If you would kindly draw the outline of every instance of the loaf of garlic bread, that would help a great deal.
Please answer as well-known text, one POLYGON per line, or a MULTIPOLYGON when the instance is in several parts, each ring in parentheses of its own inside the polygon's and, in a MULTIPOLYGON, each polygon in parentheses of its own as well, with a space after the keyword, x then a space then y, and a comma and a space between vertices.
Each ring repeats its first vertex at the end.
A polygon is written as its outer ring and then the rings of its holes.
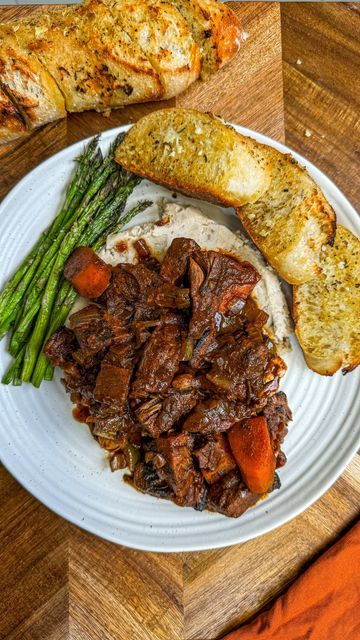
POLYGON ((134 103, 166 99, 178 95, 197 79, 213 73, 236 54, 240 41, 240 23, 231 9, 215 0, 110 0, 86 0, 84 4, 45 12, 30 18, 0 26, 0 83, 13 109, 2 107, 0 144, 21 135, 22 127, 19 122, 15 127, 14 112, 19 112, 26 130, 31 130, 43 124, 65 116, 67 111, 72 112, 94 109, 104 112, 134 103))

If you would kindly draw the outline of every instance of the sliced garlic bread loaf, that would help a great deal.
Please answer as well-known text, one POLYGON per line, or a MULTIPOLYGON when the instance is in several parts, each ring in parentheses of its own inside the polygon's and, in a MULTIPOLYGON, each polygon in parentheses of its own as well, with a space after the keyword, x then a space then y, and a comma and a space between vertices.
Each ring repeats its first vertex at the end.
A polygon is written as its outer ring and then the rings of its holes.
POLYGON ((54 78, 65 98, 66 109, 71 112, 89 109, 105 110, 113 107, 159 98, 161 93, 161 83, 158 75, 146 57, 116 22, 108 8, 99 0, 92 0, 85 6, 73 7, 43 15, 17 24, 16 35, 20 44, 35 53, 54 78))
POLYGON ((194 39, 199 44, 202 58, 201 77, 205 79, 233 58, 239 49, 241 34, 240 21, 231 9, 226 4, 211 0, 166 0, 176 7, 187 21, 194 39))
POLYGON ((16 41, 16 25, 0 24, 0 83, 5 89, 22 116, 28 129, 32 129, 45 123, 59 119, 66 115, 64 99, 61 93, 53 79, 40 62, 36 55, 31 54, 16 41))
POLYGON ((48 71, 54 78, 64 97, 67 111, 75 112, 94 108, 99 109, 108 107, 109 103, 108 97, 109 87, 108 79, 105 73, 101 73, 96 55, 83 43, 79 27, 83 28, 86 24, 86 15, 83 15, 83 7, 77 7, 40 15, 16 24, 16 36, 20 45, 24 46, 29 52, 34 52, 48 71))
POLYGON ((270 181, 270 171, 266 160, 259 147, 254 141, 239 134, 231 127, 224 124, 216 117, 189 109, 167 109, 154 112, 141 119, 129 130, 123 142, 116 151, 116 160, 126 168, 141 176, 159 183, 171 189, 175 189, 194 196, 230 206, 239 206, 247 202, 257 200, 268 188, 270 181))
POLYGON ((294 317, 296 325, 296 334, 304 353, 305 360, 310 368, 323 375, 331 375, 341 368, 344 373, 353 370, 360 362, 360 240, 349 230, 339 225, 337 231, 333 247, 329 246, 324 247, 321 264, 322 274, 310 282, 294 287, 294 317))
POLYGON ((26 133, 26 126, 17 108, 0 86, 0 139, 5 143, 21 137, 26 133))
POLYGON ((87 4, 87 8, 83 13, 84 26, 79 25, 79 33, 81 40, 91 51, 95 52, 98 60, 98 68, 107 79, 108 93, 111 108, 114 108, 128 104, 160 99, 163 94, 162 83, 158 71, 153 67, 137 42, 131 39, 129 35, 122 27, 120 23, 107 6, 99 0, 91 0, 87 4))
POLYGON ((133 42, 144 52, 152 66, 160 76, 163 89, 161 97, 166 100, 177 95, 199 77, 201 68, 200 46, 194 41, 187 22, 178 10, 173 5, 161 0, 104 0, 112 12, 117 23, 121 25, 133 42))
POLYGON ((332 241, 334 236, 336 225, 334 212, 322 193, 304 168, 297 163, 291 155, 282 153, 270 147, 262 146, 263 153, 267 156, 271 170, 271 180, 268 190, 256 201, 237 209, 238 216, 252 239, 276 271, 290 284, 299 284, 311 280, 318 275, 321 250, 323 245, 332 241))

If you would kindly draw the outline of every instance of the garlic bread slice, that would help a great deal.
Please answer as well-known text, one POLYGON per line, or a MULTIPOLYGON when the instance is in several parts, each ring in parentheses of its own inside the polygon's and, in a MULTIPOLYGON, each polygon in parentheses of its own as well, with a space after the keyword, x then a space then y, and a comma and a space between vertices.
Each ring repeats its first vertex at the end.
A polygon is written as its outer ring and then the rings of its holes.
POLYGON ((331 375, 341 368, 345 374, 360 364, 360 240, 349 230, 339 225, 333 246, 325 246, 322 255, 321 265, 322 273, 318 278, 294 288, 294 314, 296 334, 304 353, 305 360, 311 369, 322 375, 331 375))
POLYGON ((183 16, 188 24, 195 41, 199 44, 202 58, 201 76, 204 80, 224 65, 235 56, 240 46, 241 30, 240 21, 233 11, 226 4, 212 0, 166 0, 177 8, 183 16))
POLYGON ((101 71, 113 80, 109 96, 110 100, 110 106, 114 108, 123 106, 127 104, 137 103, 159 99, 162 95, 162 84, 159 74, 151 64, 136 41, 132 40, 108 7, 99 0, 91 0, 87 4, 90 22, 86 16, 84 28, 80 28, 80 34, 82 41, 90 50, 95 52, 100 64, 101 71))
POLYGON ((17 32, 17 37, 29 51, 34 51, 56 82, 64 96, 67 110, 73 112, 90 109, 105 110, 114 107, 158 98, 161 92, 161 84, 158 76, 147 59, 116 23, 107 7, 99 0, 93 0, 85 6, 72 7, 22 22, 17 32))
POLYGON ((283 154, 270 147, 262 146, 263 153, 267 156, 271 170, 271 181, 268 189, 259 199, 237 209, 237 214, 251 238, 277 272, 290 284, 299 284, 311 280, 319 274, 319 265, 322 246, 333 241, 336 225, 335 214, 319 188, 312 179, 305 168, 299 165, 290 154, 283 154))
POLYGON ((184 90, 200 76, 201 66, 200 48, 193 38, 187 23, 176 7, 162 0, 105 0, 116 20, 128 34, 133 42, 141 49, 161 78, 163 91, 161 98, 168 99, 177 95, 184 90))
POLYGON ((43 124, 62 118, 66 115, 64 99, 61 93, 53 79, 40 62, 36 55, 30 53, 18 43, 16 36, 17 27, 16 23, 0 24, 0 82, 17 107, 29 129, 33 129, 43 124))
POLYGON ((126 168, 141 176, 168 187, 193 196, 229 206, 239 206, 247 202, 256 200, 268 189, 270 178, 269 167, 259 145, 249 138, 243 136, 214 116, 189 109, 166 109, 157 111, 145 116, 132 127, 116 151, 116 160, 126 168))
POLYGON ((1 143, 7 143, 26 134, 26 125, 21 115, 14 104, 0 86, 0 139, 1 143))

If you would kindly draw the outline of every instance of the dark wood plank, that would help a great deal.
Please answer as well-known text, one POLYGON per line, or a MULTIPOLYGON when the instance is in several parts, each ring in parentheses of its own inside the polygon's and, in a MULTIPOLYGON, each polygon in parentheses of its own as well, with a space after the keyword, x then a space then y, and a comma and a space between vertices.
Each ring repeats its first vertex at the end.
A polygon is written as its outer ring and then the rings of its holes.
POLYGON ((71 525, 51 512, 28 493, 0 465, 0 547, 1 551, 0 574, 1 596, 0 603, 0 637, 9 640, 34 640, 42 638, 54 640, 62 640, 67 637, 68 627, 68 554, 71 525))
POLYGON ((360 182, 358 178, 360 155, 360 38, 360 5, 356 3, 289 3, 282 6, 282 36, 284 67, 284 82, 286 141, 292 147, 305 155, 329 175, 344 192, 356 207, 360 208, 360 182))

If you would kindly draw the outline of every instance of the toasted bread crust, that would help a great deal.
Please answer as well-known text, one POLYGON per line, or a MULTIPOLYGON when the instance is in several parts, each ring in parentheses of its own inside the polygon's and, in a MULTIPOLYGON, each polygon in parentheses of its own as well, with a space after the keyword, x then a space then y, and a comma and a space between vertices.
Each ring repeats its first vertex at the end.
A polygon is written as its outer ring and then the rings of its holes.
POLYGON ((321 274, 317 279, 294 288, 293 307, 296 334, 304 353, 305 360, 311 369, 322 375, 332 375, 341 368, 344 373, 350 372, 360 364, 360 329, 359 325, 360 311, 360 240, 347 229, 339 225, 333 247, 329 246, 323 252, 321 264, 321 274))
POLYGON ((65 106, 62 95, 52 77, 45 69, 35 55, 31 55, 27 50, 18 43, 13 26, 9 25, 0 25, 0 81, 20 112, 28 128, 32 129, 45 123, 59 119, 66 115, 65 106))
POLYGON ((14 104, 0 86, 0 138, 4 143, 9 142, 26 134, 26 126, 19 112, 14 104))
POLYGON ((272 148, 264 146, 263 153, 268 156, 272 170, 272 177, 268 191, 256 202, 237 208, 237 214, 248 233, 270 263, 286 281, 292 284, 300 284, 311 280, 319 274, 319 265, 322 246, 332 242, 336 229, 336 215, 319 188, 311 178, 305 168, 298 164, 290 154, 283 154, 272 148))
POLYGON ((239 19, 227 5, 218 3, 214 0, 166 0, 176 6, 187 22, 192 33, 194 40, 199 44, 201 52, 201 77, 205 79, 232 59, 239 49, 241 37, 241 27, 239 19))
POLYGON ((270 174, 266 159, 262 154, 259 145, 252 140, 241 135, 232 128, 210 114, 201 113, 194 110, 177 108, 157 111, 145 116, 133 126, 116 152, 116 160, 131 171, 165 186, 199 198, 205 198, 217 203, 233 206, 257 199, 268 187, 270 174))
MULTIPOLYGON (((211 12, 211 7, 214 3, 207 0, 206 4, 208 5, 214 23, 213 30, 214 30, 213 39, 216 43, 216 47, 219 69, 229 62, 236 54, 240 48, 241 36, 241 23, 231 8, 224 4, 216 4, 217 12, 211 12)), ((204 4, 204 0, 199 0, 200 4, 204 4)))
MULTIPOLYGON (((0 41, 0 65, 5 69, 0 81, 7 90, 25 122, 28 130, 66 115, 66 111, 80 111, 91 109, 106 111, 130 104, 171 98, 184 90, 201 75, 202 67, 202 54, 200 41, 208 44, 211 60, 207 75, 214 72, 237 52, 239 27, 237 17, 227 8, 213 0, 85 0, 83 5, 56 10, 0 27, 0 39, 5 37, 5 45, 0 41), (176 2, 188 8, 187 16, 196 16, 198 39, 194 38, 189 21, 177 7, 176 2), (203 25, 212 25, 205 36, 203 25)), ((0 131, 0 143, 7 141, 10 134, 6 127, 0 131)), ((21 135, 22 127, 13 120, 11 137, 16 137, 16 130, 21 135)))
POLYGON ((188 25, 180 12, 170 3, 160 0, 104 0, 114 17, 131 39, 143 52, 160 77, 162 88, 161 99, 168 99, 177 95, 199 77, 201 68, 200 48, 193 39, 188 25))
POLYGON ((31 51, 35 52, 43 64, 50 72, 64 95, 67 111, 81 111, 94 108, 100 111, 137 102, 158 99, 161 94, 161 85, 158 75, 147 59, 116 22, 108 8, 99 0, 92 0, 87 5, 70 8, 29 21, 23 21, 16 33, 17 37, 31 51), (58 65, 61 57, 62 64, 58 65))
POLYGON ((141 177, 154 182, 170 190, 174 190, 185 195, 208 201, 221 206, 227 206, 232 207, 232 198, 227 198, 224 194, 220 194, 215 188, 211 188, 211 185, 200 187, 201 186, 192 185, 188 188, 179 180, 175 176, 171 179, 166 179, 166 177, 159 178, 158 174, 139 165, 130 161, 124 161, 122 156, 116 156, 116 160, 129 171, 130 171, 141 177))

